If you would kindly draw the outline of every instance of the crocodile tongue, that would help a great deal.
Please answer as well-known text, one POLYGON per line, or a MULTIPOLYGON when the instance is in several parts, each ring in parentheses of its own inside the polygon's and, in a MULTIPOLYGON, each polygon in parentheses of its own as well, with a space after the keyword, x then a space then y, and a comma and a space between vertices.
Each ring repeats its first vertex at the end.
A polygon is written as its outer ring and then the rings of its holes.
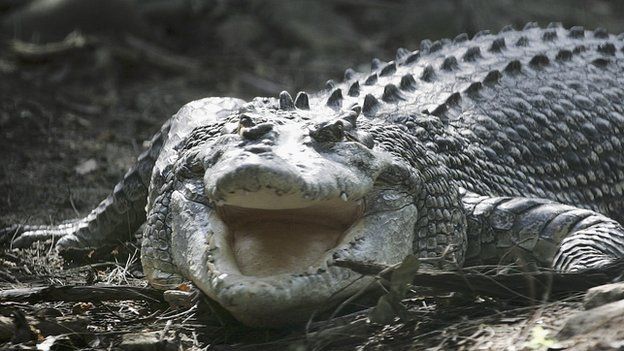
POLYGON ((270 210, 229 206, 224 206, 219 209, 220 216, 227 225, 229 239, 233 254, 242 275, 263 277, 281 274, 305 273, 310 267, 318 269, 327 259, 327 252, 339 245, 346 231, 361 214, 361 205, 357 203, 349 203, 342 201, 328 201, 321 204, 303 208, 270 210))
POLYGON ((310 267, 315 267, 321 264, 326 252, 338 245, 343 230, 325 226, 321 224, 306 222, 298 222, 294 220, 268 220, 257 223, 251 223, 233 228, 233 251, 241 273, 245 275, 262 277, 285 273, 298 273, 306 271, 310 267))

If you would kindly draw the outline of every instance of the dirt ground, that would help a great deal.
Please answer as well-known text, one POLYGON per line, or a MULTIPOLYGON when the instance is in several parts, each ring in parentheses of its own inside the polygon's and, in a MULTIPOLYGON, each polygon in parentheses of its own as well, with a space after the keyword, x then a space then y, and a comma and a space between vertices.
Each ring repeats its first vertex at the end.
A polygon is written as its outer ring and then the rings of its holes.
MULTIPOLYGON (((340 80, 345 67, 367 70, 371 57, 391 60, 397 47, 416 49, 422 39, 452 37, 461 32, 473 33, 484 28, 496 31, 510 22, 518 28, 531 19, 543 25, 555 21, 592 28, 601 26, 616 34, 624 30, 624 4, 608 1, 418 1, 264 1, 118 0, 103 2, 95 0, 31 1, 0 0, 0 228, 16 223, 53 224, 85 215, 105 198, 162 123, 188 101, 208 96, 231 96, 245 98, 261 95, 276 96, 279 91, 317 90, 329 79, 340 80)), ((0 302, 0 348, 13 349, 84 349, 207 349, 211 350, 306 349, 382 350, 387 349, 580 349, 623 349, 624 334, 617 324, 572 340, 555 340, 555 335, 569 316, 582 309, 580 295, 572 295, 556 302, 528 305, 505 299, 441 297, 427 297, 415 292, 408 295, 409 317, 384 326, 367 323, 366 313, 357 313, 326 323, 321 321, 288 330, 253 330, 230 323, 223 324, 195 308, 173 308, 159 298, 103 301, 95 294, 92 302, 67 302, 37 298, 0 302), (17 325, 17 331, 6 330, 3 325, 17 325)), ((83 263, 74 265, 43 242, 28 250, 4 249, 0 253, 0 290, 68 285, 81 287, 108 284, 138 288, 147 287, 142 277, 137 242, 92 252, 72 252, 70 258, 83 263)))

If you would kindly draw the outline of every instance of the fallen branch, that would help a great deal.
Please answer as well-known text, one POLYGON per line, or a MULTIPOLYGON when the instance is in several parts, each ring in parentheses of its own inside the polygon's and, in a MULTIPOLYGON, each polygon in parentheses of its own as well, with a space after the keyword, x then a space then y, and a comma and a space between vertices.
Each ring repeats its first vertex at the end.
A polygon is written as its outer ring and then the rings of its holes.
POLYGON ((90 302, 108 301, 121 300, 142 300, 160 303, 164 303, 162 292, 151 288, 144 288, 128 286, 69 286, 54 286, 27 288, 20 288, 0 291, 0 302, 28 302, 33 303, 47 301, 90 302))
MULTIPOLYGON (((491 266, 477 267, 472 267, 457 271, 441 271, 421 269, 413 278, 413 286, 427 287, 447 292, 452 291, 473 294, 480 294, 492 297, 518 297, 531 300, 541 299, 542 294, 557 294, 583 291, 595 286, 611 282, 624 272, 624 261, 618 261, 606 267, 579 272, 568 272, 564 273, 547 270, 505 273, 488 273, 493 270, 491 266)), ((395 267, 389 266, 342 260, 336 260, 334 265, 347 268, 364 275, 378 275, 386 280, 389 278, 395 267)))
POLYGON ((199 61, 185 57, 135 36, 126 35, 122 41, 89 35, 85 35, 78 32, 72 32, 60 42, 36 43, 31 43, 15 39, 10 42, 9 48, 16 57, 25 62, 42 62, 61 57, 65 57, 85 49, 102 48, 109 50, 112 56, 118 59, 138 65, 147 64, 172 72, 192 74, 202 74, 203 70, 199 61))
POLYGON ((23 61, 28 62, 39 62, 67 55, 73 52, 94 46, 98 42, 93 38, 87 37, 77 32, 72 32, 63 40, 59 42, 53 42, 41 44, 25 42, 17 39, 11 41, 9 47, 14 54, 23 61))

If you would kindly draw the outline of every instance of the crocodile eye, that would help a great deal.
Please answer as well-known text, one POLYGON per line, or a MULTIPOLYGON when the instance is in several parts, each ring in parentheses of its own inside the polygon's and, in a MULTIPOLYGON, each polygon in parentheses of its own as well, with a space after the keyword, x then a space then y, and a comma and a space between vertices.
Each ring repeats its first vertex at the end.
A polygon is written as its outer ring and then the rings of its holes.
POLYGON ((254 126, 255 124, 252 118, 249 116, 245 114, 242 114, 239 120, 239 125, 240 127, 249 128, 254 126))
POLYGON ((319 142, 338 142, 344 140, 345 136, 343 121, 337 121, 335 122, 322 125, 315 130, 310 132, 310 136, 319 142))

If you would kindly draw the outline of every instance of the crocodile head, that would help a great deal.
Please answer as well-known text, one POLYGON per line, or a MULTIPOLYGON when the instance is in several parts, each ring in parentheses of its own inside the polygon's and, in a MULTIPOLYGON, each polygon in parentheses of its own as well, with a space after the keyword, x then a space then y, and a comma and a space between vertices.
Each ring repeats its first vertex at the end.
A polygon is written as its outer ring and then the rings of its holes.
MULTIPOLYGON (((194 129, 177 152, 179 158, 175 163, 176 184, 171 196, 170 215, 172 258, 179 272, 243 323, 254 326, 275 326, 306 321, 314 313, 330 307, 368 285, 370 279, 333 264, 337 260, 394 264, 412 252, 412 241, 417 213, 414 190, 417 186, 411 169, 392 156, 368 131, 375 126, 352 110, 338 112, 328 108, 318 111, 274 108, 270 105, 250 104, 229 114, 216 122, 194 129)), ((188 116, 205 114, 206 108, 189 111, 188 116)))

